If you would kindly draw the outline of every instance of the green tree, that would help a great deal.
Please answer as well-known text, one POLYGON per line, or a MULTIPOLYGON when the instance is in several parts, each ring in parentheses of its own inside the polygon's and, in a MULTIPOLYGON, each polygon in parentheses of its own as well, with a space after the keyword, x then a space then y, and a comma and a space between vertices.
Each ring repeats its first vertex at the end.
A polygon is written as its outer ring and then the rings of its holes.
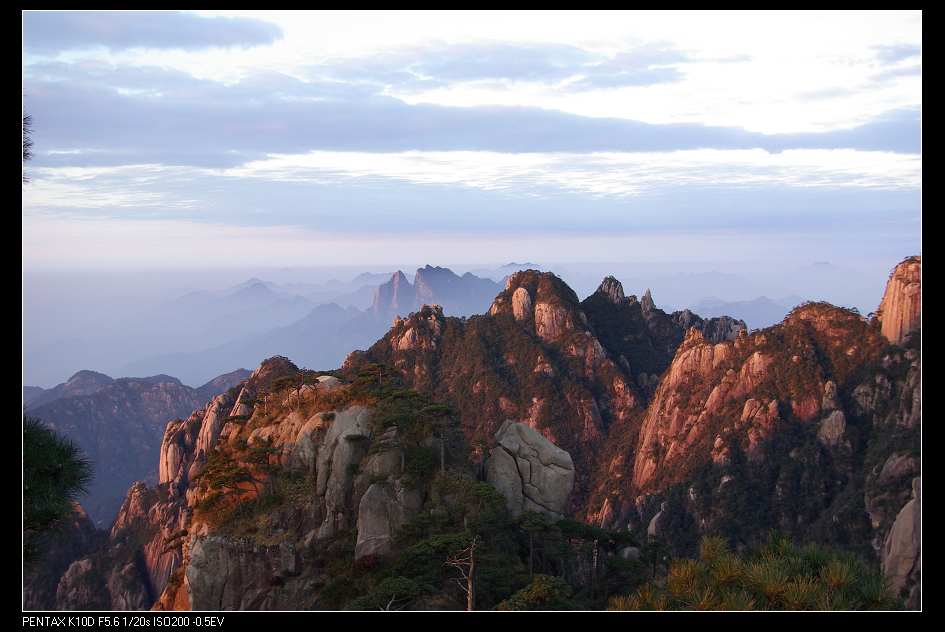
POLYGON ((524 611, 537 610, 566 610, 574 608, 570 600, 572 592, 571 588, 562 578, 540 574, 535 576, 529 585, 515 593, 505 601, 501 602, 497 608, 499 610, 524 611))
POLYGON ((52 530, 58 521, 70 515, 77 498, 86 491, 93 474, 91 463, 83 457, 79 448, 66 438, 62 438, 35 417, 25 417, 23 432, 23 517, 24 557, 30 563, 38 557, 38 537, 52 530))
POLYGON ((629 596, 612 598, 608 609, 617 610, 851 610, 890 609, 899 605, 890 592, 882 574, 855 556, 813 544, 798 546, 773 533, 767 544, 740 556, 730 551, 725 540, 717 537, 705 537, 701 542, 698 559, 675 559, 670 562, 665 578, 648 583, 629 596))

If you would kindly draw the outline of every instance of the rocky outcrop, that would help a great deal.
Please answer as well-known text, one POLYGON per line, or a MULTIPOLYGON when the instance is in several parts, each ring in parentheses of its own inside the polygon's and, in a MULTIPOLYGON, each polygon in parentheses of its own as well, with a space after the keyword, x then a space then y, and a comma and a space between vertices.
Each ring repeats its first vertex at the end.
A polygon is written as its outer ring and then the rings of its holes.
POLYGON ((136 480, 154 481, 159 476, 158 467, 162 431, 169 420, 188 415, 195 409, 206 404, 206 396, 226 391, 240 371, 221 376, 197 389, 183 385, 175 378, 163 375, 141 378, 112 378, 90 371, 80 371, 64 385, 46 392, 59 391, 55 398, 37 398, 27 407, 27 414, 38 417, 59 433, 73 440, 96 465, 96 474, 89 487, 89 495, 81 500, 94 522, 103 528, 111 524, 129 486, 136 480))
POLYGON ((883 335, 893 344, 901 344, 920 326, 921 312, 921 257, 909 257, 896 266, 889 278, 883 297, 876 314, 880 322, 883 335))
MULTIPOLYGON (((861 362, 877 359, 881 344, 877 334, 865 321, 854 314, 833 306, 813 305, 795 311, 781 324, 749 336, 743 333, 735 340, 712 344, 695 327, 690 330, 661 382, 644 418, 632 473, 633 485, 643 490, 666 476, 664 482, 679 480, 698 463, 710 460, 716 438, 726 441, 733 438, 758 459, 764 441, 774 433, 782 416, 781 402, 794 420, 807 423, 821 413, 821 400, 835 398, 836 384, 827 388, 825 375, 845 376, 850 357, 856 357, 861 362), (814 347, 829 350, 822 362, 810 352, 814 347), (757 414, 764 407, 765 414, 757 414)), ((826 410, 820 426, 820 441, 831 447, 842 444, 847 419, 841 410, 826 410)))
POLYGON ((912 497, 900 511, 884 542, 882 552, 882 568, 890 582, 894 592, 905 597, 907 607, 915 609, 921 608, 919 579, 921 568, 921 477, 915 477, 912 482, 912 497))
POLYGON ((403 485, 400 480, 393 482, 376 482, 371 484, 362 496, 358 507, 357 522, 357 538, 354 555, 356 560, 366 556, 380 556, 388 554, 392 550, 394 537, 399 529, 418 513, 422 505, 422 499, 418 491, 403 485))
POLYGON ((317 533, 319 538, 328 538, 351 526, 351 512, 347 510, 351 505, 351 495, 354 477, 352 469, 357 465, 366 453, 371 432, 368 422, 370 411, 360 406, 355 406, 336 413, 325 438, 318 451, 316 470, 316 494, 324 498, 325 518, 317 533))
POLYGON ((614 276, 606 276, 596 291, 608 299, 612 304, 619 305, 626 301, 622 284, 614 276))
POLYGON ((521 423, 506 421, 496 435, 497 445, 492 450, 486 463, 486 479, 506 497, 509 508, 513 515, 518 515, 525 511, 536 511, 558 518, 565 514, 574 482, 574 466, 570 455, 533 429, 521 423))
POLYGON ((51 531, 40 537, 37 546, 40 558, 24 566, 23 605, 24 610, 54 610, 58 608, 56 600, 58 586, 61 578, 72 563, 89 555, 98 547, 106 537, 105 533, 96 529, 82 507, 76 503, 73 513, 55 525, 51 531))
POLYGON ((266 546, 219 536, 209 535, 196 539, 191 547, 189 561, 185 573, 187 604, 194 610, 260 610, 312 608, 315 604, 312 596, 300 582, 286 581, 300 576, 300 552, 291 544, 266 546))
POLYGON ((523 287, 518 287, 512 295, 512 309, 514 318, 518 321, 524 320, 532 315, 533 306, 532 301, 527 289, 523 287))

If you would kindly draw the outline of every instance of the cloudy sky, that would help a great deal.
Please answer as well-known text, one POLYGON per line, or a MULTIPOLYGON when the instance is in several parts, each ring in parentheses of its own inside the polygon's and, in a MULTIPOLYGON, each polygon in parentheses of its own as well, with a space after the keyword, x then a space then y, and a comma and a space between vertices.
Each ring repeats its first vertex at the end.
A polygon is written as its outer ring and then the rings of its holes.
POLYGON ((277 265, 403 262, 601 261, 793 258, 801 262, 877 255, 894 259, 920 251, 921 13, 668 13, 32 12, 23 13, 23 101, 34 120, 35 159, 26 165, 31 182, 24 187, 24 261, 28 266, 277 265))

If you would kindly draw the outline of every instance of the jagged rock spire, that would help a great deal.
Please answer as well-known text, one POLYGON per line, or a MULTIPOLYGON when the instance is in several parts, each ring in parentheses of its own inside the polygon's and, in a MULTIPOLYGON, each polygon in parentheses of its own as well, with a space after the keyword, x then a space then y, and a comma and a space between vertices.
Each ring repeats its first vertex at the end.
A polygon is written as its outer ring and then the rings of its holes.
POLYGON ((654 309, 655 305, 652 298, 651 292, 648 287, 645 293, 641 300, 641 306, 644 313, 649 312, 654 309))
POLYGON ((614 276, 606 276, 603 280, 597 290, 597 292, 606 295, 611 302, 615 304, 620 304, 626 301, 622 284, 614 276))

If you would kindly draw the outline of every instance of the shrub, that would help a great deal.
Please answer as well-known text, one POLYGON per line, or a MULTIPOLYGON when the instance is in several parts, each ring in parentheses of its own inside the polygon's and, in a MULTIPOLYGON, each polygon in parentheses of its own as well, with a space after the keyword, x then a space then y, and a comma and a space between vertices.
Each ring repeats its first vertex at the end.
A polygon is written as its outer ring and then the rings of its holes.
POLYGON ((795 546, 786 539, 775 535, 763 546, 741 557, 730 552, 720 538, 703 538, 700 547, 700 559, 676 559, 671 562, 664 582, 650 582, 631 595, 611 598, 608 608, 614 610, 709 609, 742 610, 768 609, 779 610, 843 610, 888 609, 900 605, 892 595, 882 574, 855 557, 815 545, 795 546))
POLYGON ((572 589, 562 578, 541 574, 535 576, 530 584, 499 604, 498 610, 512 611, 533 610, 567 610, 573 607, 570 601, 572 589))

